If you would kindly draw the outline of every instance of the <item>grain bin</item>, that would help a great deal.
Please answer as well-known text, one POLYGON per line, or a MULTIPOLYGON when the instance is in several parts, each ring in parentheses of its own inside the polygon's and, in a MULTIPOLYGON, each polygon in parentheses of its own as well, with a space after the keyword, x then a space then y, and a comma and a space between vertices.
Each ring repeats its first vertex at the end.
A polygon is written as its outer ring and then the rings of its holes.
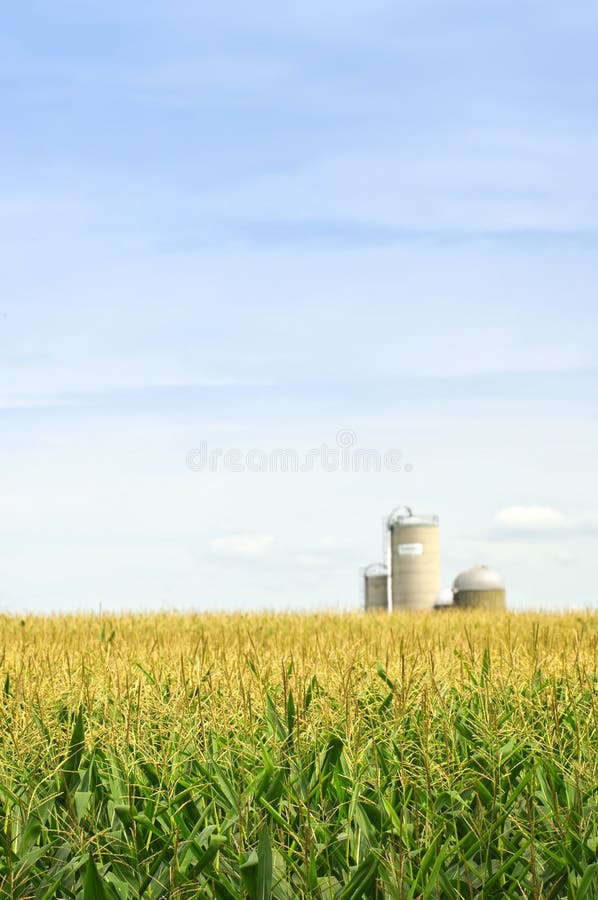
POLYGON ((462 608, 478 608, 496 610, 506 610, 506 595, 504 581, 500 575, 485 565, 476 565, 460 573, 454 580, 453 589, 455 606, 462 608))
POLYGON ((380 563, 374 563, 366 568, 364 574, 365 596, 365 611, 388 611, 388 571, 386 566, 380 563))
POLYGON ((402 506, 393 511, 388 520, 391 592, 391 610, 431 610, 434 606, 440 587, 439 521, 437 516, 415 515, 409 507, 402 506))

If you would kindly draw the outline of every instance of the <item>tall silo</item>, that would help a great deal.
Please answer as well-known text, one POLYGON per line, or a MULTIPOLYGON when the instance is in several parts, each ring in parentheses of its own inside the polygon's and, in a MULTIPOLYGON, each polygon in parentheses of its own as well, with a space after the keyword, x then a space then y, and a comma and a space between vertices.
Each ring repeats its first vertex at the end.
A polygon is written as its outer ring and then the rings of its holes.
POLYGON ((453 583, 454 605, 459 608, 478 608, 496 610, 506 610, 506 593, 504 581, 500 575, 485 565, 476 565, 458 574, 453 583))
POLYGON ((380 563, 374 563, 367 567, 364 572, 365 598, 365 609, 367 612, 374 611, 383 612, 388 612, 388 570, 386 566, 380 563))
POLYGON ((437 516, 415 515, 409 507, 404 506, 396 509, 388 519, 391 592, 391 610, 429 610, 433 609, 440 587, 439 521, 437 516))

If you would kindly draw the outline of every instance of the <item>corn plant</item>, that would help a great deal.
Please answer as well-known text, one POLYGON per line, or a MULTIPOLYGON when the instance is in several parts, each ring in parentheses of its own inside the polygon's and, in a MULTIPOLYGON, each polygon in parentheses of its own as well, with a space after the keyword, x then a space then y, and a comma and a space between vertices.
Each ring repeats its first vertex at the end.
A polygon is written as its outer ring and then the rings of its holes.
POLYGON ((591 615, 546 616, 451 612, 436 616, 164 616, 1 619, 0 657, 2 669, 0 748, 0 896, 26 900, 174 898, 313 898, 351 900, 366 898, 598 898, 598 738, 596 713, 598 617, 591 615))

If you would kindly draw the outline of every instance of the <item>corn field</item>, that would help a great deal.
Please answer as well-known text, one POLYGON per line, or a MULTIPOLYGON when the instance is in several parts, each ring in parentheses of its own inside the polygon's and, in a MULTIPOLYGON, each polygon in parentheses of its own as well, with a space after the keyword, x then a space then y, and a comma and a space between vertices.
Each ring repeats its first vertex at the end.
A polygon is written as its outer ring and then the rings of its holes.
POLYGON ((110 899, 175 898, 359 900, 363 898, 598 898, 598 616, 594 614, 540 615, 447 612, 430 615, 173 615, 102 617, 0 618, 0 897, 110 899))

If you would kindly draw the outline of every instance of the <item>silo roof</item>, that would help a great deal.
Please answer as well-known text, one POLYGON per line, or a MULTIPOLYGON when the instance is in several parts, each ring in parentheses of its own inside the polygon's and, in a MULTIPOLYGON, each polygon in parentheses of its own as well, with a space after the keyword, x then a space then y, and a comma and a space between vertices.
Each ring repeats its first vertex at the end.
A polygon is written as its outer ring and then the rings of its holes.
POLYGON ((485 565, 478 564, 460 573, 455 579, 453 583, 453 589, 455 593, 461 591, 486 591, 505 590, 505 584, 503 578, 495 571, 485 565))
POLYGON ((385 576, 389 575, 388 574, 388 570, 386 565, 382 563, 373 563, 366 567, 364 574, 366 578, 385 576))
POLYGON ((396 524, 402 527, 417 526, 428 526, 437 527, 439 523, 438 516, 434 515, 421 514, 415 515, 409 506, 400 506, 393 511, 388 518, 388 527, 393 528, 396 524))

